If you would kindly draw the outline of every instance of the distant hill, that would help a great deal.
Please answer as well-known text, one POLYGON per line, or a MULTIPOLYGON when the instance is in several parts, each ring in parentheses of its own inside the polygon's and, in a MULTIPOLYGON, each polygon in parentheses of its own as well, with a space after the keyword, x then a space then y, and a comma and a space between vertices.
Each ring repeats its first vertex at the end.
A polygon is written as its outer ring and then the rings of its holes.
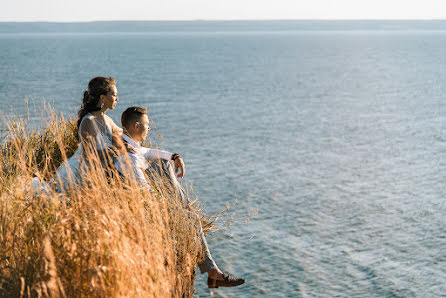
POLYGON ((72 33, 126 32, 185 32, 189 31, 218 32, 251 31, 277 31, 320 30, 389 30, 446 30, 446 20, 406 21, 391 21, 369 20, 358 21, 354 20, 325 21, 315 20, 263 21, 208 21, 199 20, 195 21, 111 21, 68 23, 38 22, 0 22, 0 33, 72 33))

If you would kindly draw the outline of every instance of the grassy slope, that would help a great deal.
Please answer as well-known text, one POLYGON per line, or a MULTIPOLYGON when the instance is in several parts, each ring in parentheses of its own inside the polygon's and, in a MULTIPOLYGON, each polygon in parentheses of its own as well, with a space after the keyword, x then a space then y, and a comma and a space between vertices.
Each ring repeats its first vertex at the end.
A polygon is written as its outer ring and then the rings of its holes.
POLYGON ((106 177, 100 167, 91 169, 87 176, 88 187, 64 194, 36 194, 29 187, 33 174, 37 174, 42 179, 49 180, 63 159, 73 154, 77 147, 75 120, 67 120, 52 114, 44 131, 28 131, 26 121, 19 119, 9 120, 9 134, 1 146, 0 163, 2 170, 0 177, 0 296, 34 296, 40 294, 47 296, 116 296, 159 297, 192 296, 196 264, 201 249, 196 233, 195 223, 188 218, 182 208, 163 185, 158 185, 155 193, 146 192, 117 178, 113 179, 106 177))

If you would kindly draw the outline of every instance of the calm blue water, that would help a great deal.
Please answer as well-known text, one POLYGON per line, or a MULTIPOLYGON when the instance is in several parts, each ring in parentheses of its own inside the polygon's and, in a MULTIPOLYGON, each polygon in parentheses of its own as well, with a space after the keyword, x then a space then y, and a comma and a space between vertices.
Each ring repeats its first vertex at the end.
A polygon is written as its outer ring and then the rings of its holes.
POLYGON ((161 146, 184 155, 188 178, 206 211, 215 212, 230 204, 229 216, 235 216, 233 225, 212 235, 209 244, 215 259, 224 271, 249 279, 247 284, 236 288, 208 291, 205 278, 199 276, 195 284, 199 297, 429 297, 446 296, 446 159, 446 31, 274 31, 197 32, 0 34, 0 109, 6 114, 12 106, 16 114, 24 114, 25 98, 29 99, 32 122, 38 126, 42 101, 52 102, 57 110, 69 115, 79 108, 82 94, 89 80, 96 75, 112 75, 117 79, 120 103, 109 115, 117 122, 122 111, 129 105, 146 105, 163 139, 161 146), (246 220, 258 208, 258 213, 246 220))

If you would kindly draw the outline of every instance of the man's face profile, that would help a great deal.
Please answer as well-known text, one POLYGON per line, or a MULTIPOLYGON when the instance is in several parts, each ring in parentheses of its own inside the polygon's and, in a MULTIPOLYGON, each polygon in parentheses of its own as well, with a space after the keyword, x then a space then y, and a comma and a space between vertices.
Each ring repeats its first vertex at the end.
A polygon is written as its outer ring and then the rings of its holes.
POLYGON ((140 141, 144 141, 150 129, 149 124, 149 120, 147 115, 145 113, 144 116, 143 114, 138 122, 139 124, 138 130, 138 134, 140 138, 140 141))

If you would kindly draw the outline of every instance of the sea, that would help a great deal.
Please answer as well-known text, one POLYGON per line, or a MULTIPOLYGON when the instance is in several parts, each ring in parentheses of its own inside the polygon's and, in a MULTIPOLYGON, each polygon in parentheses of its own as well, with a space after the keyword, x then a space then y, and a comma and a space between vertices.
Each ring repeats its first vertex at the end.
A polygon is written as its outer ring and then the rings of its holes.
POLYGON ((33 127, 42 126, 42 106, 50 106, 67 117, 75 117, 89 80, 97 75, 116 77, 119 99, 116 109, 107 113, 118 124, 122 112, 129 106, 147 106, 152 122, 151 143, 182 155, 186 165, 185 185, 192 188, 207 214, 218 216, 219 230, 208 235, 209 249, 220 268, 233 276, 247 278, 246 285, 208 290, 205 275, 196 274, 196 297, 446 297, 446 21, 192 21, 185 22, 5 23, 0 23, 0 108, 3 116, 28 117, 33 127))

